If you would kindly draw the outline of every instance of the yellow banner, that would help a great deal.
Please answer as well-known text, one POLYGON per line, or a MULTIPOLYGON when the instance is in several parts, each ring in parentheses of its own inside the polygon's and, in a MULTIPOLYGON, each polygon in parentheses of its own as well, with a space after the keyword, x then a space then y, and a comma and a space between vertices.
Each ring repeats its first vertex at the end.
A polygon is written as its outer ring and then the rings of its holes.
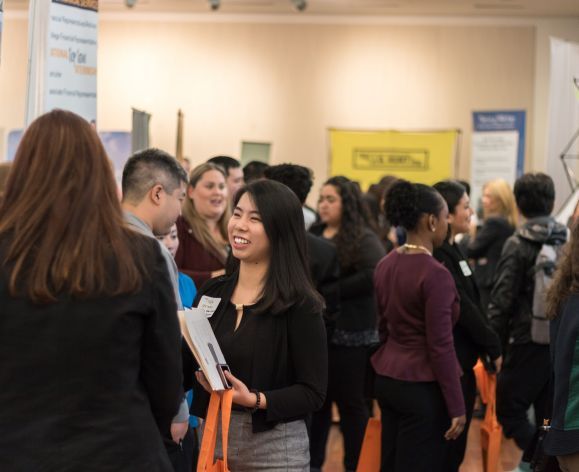
POLYGON ((342 175, 359 182, 363 189, 367 189, 370 184, 377 183, 384 175, 393 175, 415 182, 430 184, 454 177, 458 138, 460 134, 460 130, 412 132, 392 131, 353 131, 330 129, 330 176, 342 175))

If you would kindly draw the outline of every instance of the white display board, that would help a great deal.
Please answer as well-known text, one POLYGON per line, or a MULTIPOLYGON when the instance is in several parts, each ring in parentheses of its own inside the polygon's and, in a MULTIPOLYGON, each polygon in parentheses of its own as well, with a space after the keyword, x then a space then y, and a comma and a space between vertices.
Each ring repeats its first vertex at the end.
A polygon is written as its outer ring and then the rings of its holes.
POLYGON ((472 140, 472 174, 471 187, 472 189, 471 198, 473 202, 477 202, 482 195, 482 188, 486 182, 499 178, 505 179, 509 184, 513 185, 516 178, 516 164, 518 143, 519 137, 517 131, 494 131, 492 132, 473 133, 472 140))
POLYGON ((492 180, 502 178, 512 185, 515 181, 524 171, 525 143, 525 130, 526 112, 522 110, 497 110, 493 111, 473 111, 473 128, 471 154, 471 200, 473 208, 477 208, 480 202, 484 184, 492 180))
POLYGON ((29 13, 31 28, 29 34, 29 75, 27 109, 27 124, 41 114, 56 108, 69 110, 96 124, 97 102, 97 46, 98 24, 98 0, 31 0, 29 13))

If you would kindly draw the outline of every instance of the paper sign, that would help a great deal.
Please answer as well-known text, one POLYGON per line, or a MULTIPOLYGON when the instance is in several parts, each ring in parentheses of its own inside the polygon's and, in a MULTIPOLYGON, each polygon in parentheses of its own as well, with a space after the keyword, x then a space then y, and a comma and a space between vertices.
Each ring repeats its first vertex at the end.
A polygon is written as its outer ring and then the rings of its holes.
POLYGON ((205 311, 199 308, 193 308, 178 311, 182 333, 188 345, 191 350, 210 385, 213 390, 223 390, 227 388, 222 378, 219 366, 226 364, 225 359, 206 315, 205 311))

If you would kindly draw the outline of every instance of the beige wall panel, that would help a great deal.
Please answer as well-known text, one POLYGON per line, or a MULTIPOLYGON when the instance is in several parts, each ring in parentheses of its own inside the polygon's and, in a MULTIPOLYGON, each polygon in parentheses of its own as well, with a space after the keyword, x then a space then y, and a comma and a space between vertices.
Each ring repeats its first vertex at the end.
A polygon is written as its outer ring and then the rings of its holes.
MULTIPOLYGON (((483 109, 526 109, 528 129, 533 124, 535 87, 535 27, 531 25, 394 25, 268 24, 129 21, 104 19, 100 24, 99 36, 98 125, 101 130, 131 130, 131 106, 151 112, 151 143, 174 153, 177 111, 181 107, 185 115, 184 151, 196 164, 219 152, 239 156, 242 140, 272 142, 272 162, 295 162, 313 167, 316 175, 316 188, 327 176, 328 150, 327 128, 380 129, 391 128, 412 129, 459 128, 463 130, 459 176, 469 178, 471 111, 483 109)), ((0 128, 11 129, 23 126, 24 116, 26 64, 26 21, 6 18, 3 35, 0 73, 0 128)), ((527 140, 527 163, 532 159, 532 139, 527 140)))

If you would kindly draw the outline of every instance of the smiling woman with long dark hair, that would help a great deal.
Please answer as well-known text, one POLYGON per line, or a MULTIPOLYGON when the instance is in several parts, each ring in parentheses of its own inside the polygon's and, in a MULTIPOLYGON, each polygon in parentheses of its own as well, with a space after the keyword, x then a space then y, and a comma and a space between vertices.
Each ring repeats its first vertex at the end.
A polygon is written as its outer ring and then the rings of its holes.
MULTIPOLYGON (((216 300, 217 308, 210 318, 211 325, 233 375, 226 374, 234 389, 229 441, 230 450, 239 451, 228 456, 229 467, 237 472, 261 470, 309 472, 309 444, 304 419, 322 405, 326 391, 327 365, 325 327, 322 317, 323 301, 311 283, 306 256, 306 240, 304 222, 300 203, 292 190, 277 182, 264 180, 251 183, 236 194, 233 213, 228 226, 228 234, 234 260, 231 274, 212 279, 197 294, 196 307, 203 296, 216 300)), ((206 414, 209 386, 201 375, 197 374, 198 384, 194 386, 196 400, 191 412, 203 418, 206 414)), ((190 364, 185 371, 185 379, 190 378, 195 365, 189 355, 190 364)))
POLYGON ((125 225, 110 164, 98 136, 88 122, 70 112, 55 110, 35 120, 26 131, 19 146, 0 209, 0 386, 0 471, 121 470, 139 472, 145 470, 172 471, 160 432, 167 435, 181 398, 181 370, 180 337, 174 296, 166 264, 156 240, 135 233, 125 225))

